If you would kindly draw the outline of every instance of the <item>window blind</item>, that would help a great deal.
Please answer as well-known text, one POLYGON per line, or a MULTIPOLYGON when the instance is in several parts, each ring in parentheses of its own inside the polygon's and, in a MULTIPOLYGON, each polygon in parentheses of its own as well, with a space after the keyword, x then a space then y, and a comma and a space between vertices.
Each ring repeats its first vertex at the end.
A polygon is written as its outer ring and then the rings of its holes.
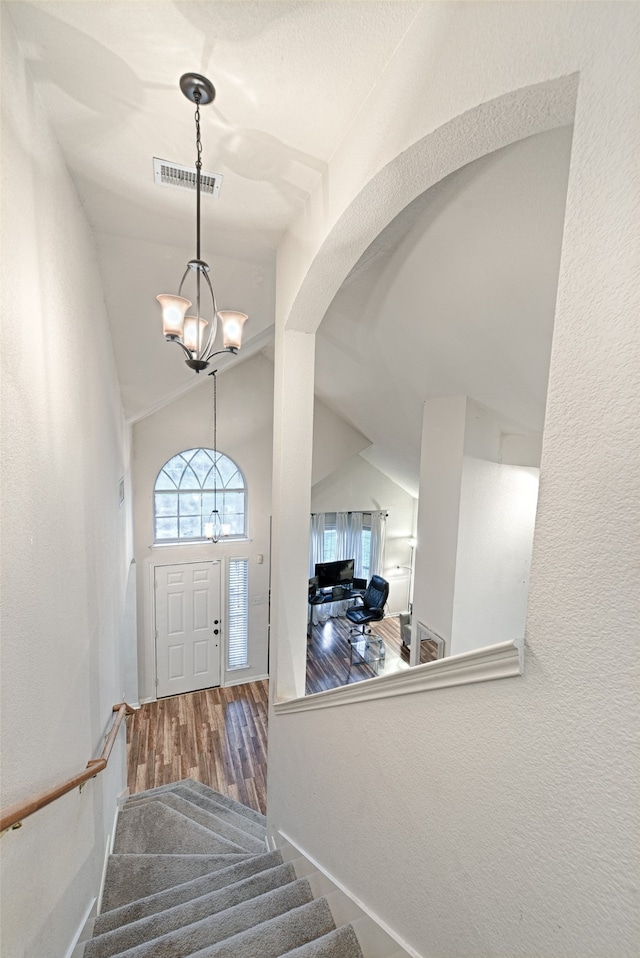
POLYGON ((248 666, 248 559, 229 559, 228 625, 227 664, 229 670, 248 666))

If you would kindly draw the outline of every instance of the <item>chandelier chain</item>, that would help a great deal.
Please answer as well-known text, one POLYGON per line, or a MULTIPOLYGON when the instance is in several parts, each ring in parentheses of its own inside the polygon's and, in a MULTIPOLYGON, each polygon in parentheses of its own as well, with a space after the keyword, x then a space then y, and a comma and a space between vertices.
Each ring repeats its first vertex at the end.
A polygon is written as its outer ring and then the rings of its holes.
POLYGON ((200 124, 200 95, 196 92, 195 96, 196 108, 195 113, 196 135, 196 145, 197 153, 196 168, 201 169, 202 165, 202 161, 201 157, 202 153, 202 148, 200 124))
MULTIPOLYGON (((197 152, 196 167, 196 257, 200 261, 201 253, 200 245, 201 223, 201 212, 200 208, 201 198, 201 189, 202 147, 200 125, 200 93, 196 90, 194 94, 194 98, 196 106, 195 113, 196 137, 196 148, 197 152)), ((200 270, 198 270, 196 277, 197 299, 196 304, 197 316, 200 317, 200 270)))
POLYGON ((213 378, 213 436, 215 458, 214 467, 214 513, 217 513, 217 462, 218 458, 217 441, 217 370, 210 373, 213 378))

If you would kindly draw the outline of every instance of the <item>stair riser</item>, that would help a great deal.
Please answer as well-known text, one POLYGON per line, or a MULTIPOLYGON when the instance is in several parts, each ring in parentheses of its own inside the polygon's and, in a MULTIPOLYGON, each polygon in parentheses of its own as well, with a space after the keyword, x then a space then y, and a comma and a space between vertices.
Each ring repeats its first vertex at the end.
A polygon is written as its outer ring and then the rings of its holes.
POLYGON ((237 906, 296 881, 293 867, 283 865, 229 886, 219 891, 208 894, 142 919, 128 923, 101 934, 97 928, 94 936, 118 951, 167 934, 216 914, 237 906))
POLYGON ((102 912, 96 923, 96 933, 102 933, 132 921, 155 914, 163 910, 212 892, 220 890, 228 885, 282 864, 282 858, 279 852, 271 852, 260 856, 254 856, 241 863, 172 887, 126 904, 109 912, 102 912))
POLYGON ((283 864, 281 852, 264 850, 264 817, 192 780, 136 795, 121 811, 106 878, 102 914, 96 919, 93 938, 86 943, 84 958, 281 958, 363 958, 351 927, 336 929, 326 897, 314 900, 312 886, 306 877, 297 878, 293 862, 283 864))
POLYGON ((126 951, 128 958, 158 958, 163 955, 188 955, 216 943, 233 938, 265 925, 271 920, 286 914, 308 903, 312 897, 308 882, 301 880, 277 889, 215 915, 190 924, 172 932, 135 945, 132 935, 127 941, 126 931, 118 940, 124 939, 124 948, 119 948, 114 942, 115 936, 94 939, 87 943, 85 958, 111 958, 126 951))

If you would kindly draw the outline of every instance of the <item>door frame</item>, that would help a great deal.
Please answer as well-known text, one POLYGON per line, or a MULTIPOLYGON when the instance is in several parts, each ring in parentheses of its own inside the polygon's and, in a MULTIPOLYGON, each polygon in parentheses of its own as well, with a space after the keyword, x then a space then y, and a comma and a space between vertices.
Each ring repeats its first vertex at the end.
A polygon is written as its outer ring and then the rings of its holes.
POLYGON ((220 612, 222 625, 220 647, 220 688, 225 686, 227 654, 227 648, 228 556, 213 557, 207 556, 198 558, 191 558, 187 560, 173 559, 150 561, 149 566, 148 597, 150 612, 149 618, 150 628, 147 638, 151 650, 153 694, 153 699, 144 698, 143 702, 157 701, 157 680, 156 617, 156 569, 165 566, 201 564, 205 562, 220 564, 220 612))

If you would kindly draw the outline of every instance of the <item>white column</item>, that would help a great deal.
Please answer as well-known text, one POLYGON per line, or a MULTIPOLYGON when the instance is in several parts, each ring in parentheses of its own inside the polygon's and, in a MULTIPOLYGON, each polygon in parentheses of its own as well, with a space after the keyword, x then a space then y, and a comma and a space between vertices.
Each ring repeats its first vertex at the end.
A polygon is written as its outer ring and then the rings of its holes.
POLYGON ((276 332, 274 384, 274 445, 272 506, 273 510, 271 635, 272 677, 271 701, 280 701, 304 695, 305 690, 309 536, 313 425, 315 333, 281 329, 276 332))
POLYGON ((448 653, 452 627, 461 486, 466 424, 467 400, 465 395, 428 401, 424 403, 414 587, 413 592, 412 638, 410 664, 419 665, 420 653, 417 638, 417 622, 421 621, 446 640, 448 653))

